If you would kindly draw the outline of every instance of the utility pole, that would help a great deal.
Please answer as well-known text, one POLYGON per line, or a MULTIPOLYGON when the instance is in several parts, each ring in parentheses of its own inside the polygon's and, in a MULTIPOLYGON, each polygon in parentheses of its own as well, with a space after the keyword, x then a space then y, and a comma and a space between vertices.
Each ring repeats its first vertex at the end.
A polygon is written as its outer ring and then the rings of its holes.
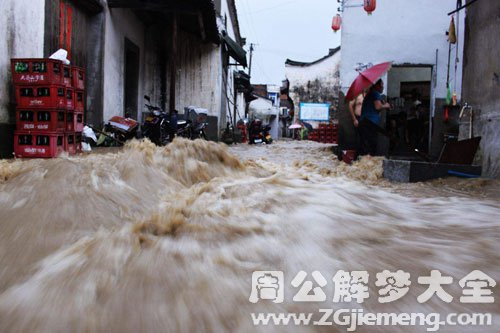
POLYGON ((254 46, 256 44, 252 43, 250 45, 250 53, 249 70, 249 74, 247 75, 251 76, 252 64, 252 60, 253 56, 254 46))
MULTIPOLYGON (((251 81, 251 76, 252 62, 254 47, 254 45, 256 44, 252 43, 250 45, 250 54, 249 67, 249 71, 248 75, 249 75, 251 81)), ((246 102, 245 109, 245 118, 247 117, 249 109, 249 102, 246 102)))

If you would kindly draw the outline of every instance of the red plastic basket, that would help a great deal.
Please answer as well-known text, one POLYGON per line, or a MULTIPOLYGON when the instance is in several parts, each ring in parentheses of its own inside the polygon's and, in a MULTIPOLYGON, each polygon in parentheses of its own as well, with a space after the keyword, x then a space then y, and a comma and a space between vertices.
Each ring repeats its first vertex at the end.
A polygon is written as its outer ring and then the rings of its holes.
POLYGON ((64 150, 68 152, 69 154, 73 155, 81 152, 82 133, 80 132, 66 132, 64 136, 64 150))
POLYGON ((14 136, 14 153, 16 157, 39 158, 49 158, 57 156, 64 151, 64 134, 62 133, 39 132, 21 131, 15 131, 14 136))
POLYGON ((65 110, 50 109, 46 110, 42 110, 18 109, 16 112, 16 122, 17 130, 24 131, 22 130, 48 132, 64 132, 66 128, 66 114, 65 110))
POLYGON ((75 110, 75 92, 73 88, 66 88, 66 110, 71 111, 75 110))
POLYGON ((62 84, 62 80, 63 76, 62 71, 62 62, 58 60, 45 58, 19 58, 15 59, 11 59, 11 70, 14 84, 19 85, 36 85, 40 84, 45 85, 57 85, 62 84))
POLYGON ((73 74, 72 69, 70 65, 63 65, 63 71, 62 84, 65 86, 69 88, 72 87, 73 83, 73 74))
POLYGON ((66 113, 66 131, 69 132, 79 132, 83 131, 84 125, 83 112, 78 111, 72 112, 70 111, 66 113))
POLYGON ((61 109, 62 108, 66 108, 66 89, 60 85, 40 85, 38 86, 16 86, 16 91, 17 107, 21 109, 42 108, 46 109, 51 108, 61 109))
POLYGON ((85 71, 84 69, 79 67, 74 66, 72 67, 72 71, 73 79, 72 77, 73 82, 72 86, 76 89, 84 90, 85 88, 85 71))
POLYGON ((84 90, 77 90, 76 89, 74 97, 75 95, 74 104, 75 104, 74 109, 76 111, 82 111, 82 113, 85 109, 85 95, 84 90))

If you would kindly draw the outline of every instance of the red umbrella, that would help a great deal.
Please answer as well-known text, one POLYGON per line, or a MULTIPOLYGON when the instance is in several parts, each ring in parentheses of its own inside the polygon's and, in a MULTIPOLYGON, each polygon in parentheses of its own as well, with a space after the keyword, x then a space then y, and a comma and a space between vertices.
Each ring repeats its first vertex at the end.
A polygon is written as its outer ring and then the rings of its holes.
POLYGON ((346 96, 346 101, 352 100, 355 98, 365 90, 374 84, 385 74, 389 71, 392 65, 392 62, 385 62, 374 66, 361 72, 351 85, 346 96))

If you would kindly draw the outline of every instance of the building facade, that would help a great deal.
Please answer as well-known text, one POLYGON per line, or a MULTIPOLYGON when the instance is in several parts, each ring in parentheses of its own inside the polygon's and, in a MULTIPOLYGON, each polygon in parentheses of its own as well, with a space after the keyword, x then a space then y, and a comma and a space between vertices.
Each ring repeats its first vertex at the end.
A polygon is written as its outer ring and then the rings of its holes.
POLYGON ((145 2, 130 0, 5 0, 2 4, 5 14, 0 19, 0 55, 0 125, 2 134, 0 138, 1 156, 7 158, 12 150, 12 135, 15 119, 15 100, 11 81, 10 58, 38 58, 47 57, 60 48, 67 49, 72 64, 85 68, 87 73, 85 121, 97 127, 114 115, 128 115, 141 121, 145 95, 150 96, 152 101, 166 110, 176 109, 182 114, 186 106, 197 106, 209 110, 209 138, 217 140, 229 117, 242 102, 243 94, 236 91, 234 73, 246 66, 246 54, 241 47, 242 43, 234 0, 192 0, 175 3, 157 0, 145 2))

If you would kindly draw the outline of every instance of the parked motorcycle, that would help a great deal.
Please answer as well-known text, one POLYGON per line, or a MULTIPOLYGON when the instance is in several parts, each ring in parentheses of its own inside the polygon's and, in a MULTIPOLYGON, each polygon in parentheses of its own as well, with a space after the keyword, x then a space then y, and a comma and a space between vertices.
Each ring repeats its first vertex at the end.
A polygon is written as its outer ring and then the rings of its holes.
POLYGON ((208 125, 207 119, 208 115, 208 110, 192 106, 190 106, 185 108, 185 113, 188 119, 192 121, 192 129, 190 139, 202 139, 206 140, 207 138, 206 133, 206 129, 208 125))
POLYGON ((173 140, 175 136, 179 136, 188 138, 192 138, 192 121, 188 120, 178 120, 178 114, 176 110, 171 116, 159 107, 151 105, 150 97, 146 95, 144 97, 148 103, 145 104, 147 111, 143 114, 144 120, 141 127, 141 132, 142 136, 148 138, 157 145, 161 146, 165 145, 173 140))
POLYGON ((267 124, 265 126, 260 119, 254 119, 249 126, 249 144, 262 144, 260 143, 268 144, 272 143, 272 138, 270 134, 271 126, 267 124))

